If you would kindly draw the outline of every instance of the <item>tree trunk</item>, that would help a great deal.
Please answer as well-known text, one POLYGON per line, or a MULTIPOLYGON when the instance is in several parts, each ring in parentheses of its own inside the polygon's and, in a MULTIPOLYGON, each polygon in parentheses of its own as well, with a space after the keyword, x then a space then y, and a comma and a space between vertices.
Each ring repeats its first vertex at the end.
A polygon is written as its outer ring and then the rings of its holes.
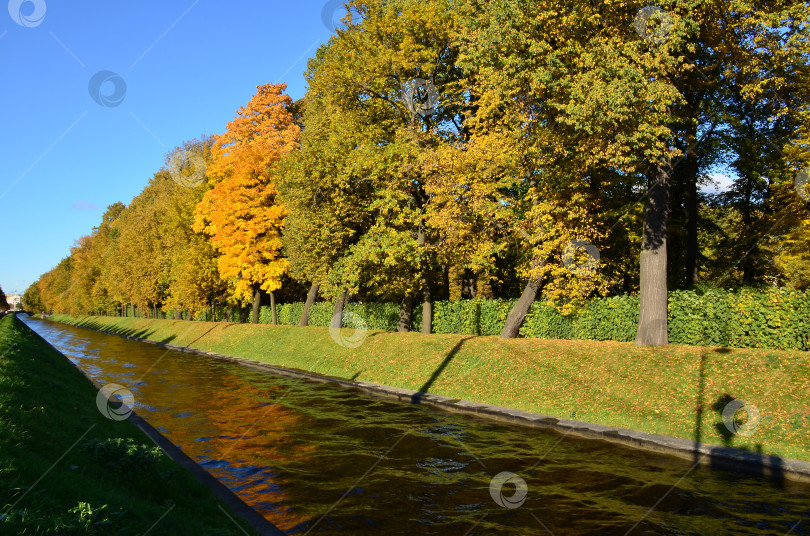
POLYGON ((397 332, 409 332, 411 328, 412 324, 413 309, 414 295, 411 293, 406 294, 401 303, 400 315, 397 327, 397 332))
POLYGON ((462 275, 462 280, 461 299, 474 299, 477 294, 477 275, 469 269, 465 269, 462 275))
POLYGON ((339 329, 342 327, 343 313, 345 305, 348 300, 348 291, 345 291, 339 295, 335 302, 332 319, 330 323, 330 328, 334 328, 339 329))
POLYGON ((757 237, 754 229, 753 220, 753 196, 754 190, 753 179, 748 172, 742 176, 744 188, 743 193, 741 213, 742 221, 742 230, 740 238, 744 248, 741 265, 742 271, 742 283, 747 286, 751 286, 755 284, 755 275, 754 256, 756 252, 757 244, 757 237))
POLYGON ((270 295, 271 313, 272 321, 272 325, 277 325, 277 317, 276 304, 275 297, 273 291, 268 294, 270 295))
POLYGON ((423 288, 422 293, 423 297, 422 308, 422 321, 421 334, 432 334, 432 321, 433 317, 432 308, 432 300, 430 287, 425 278, 423 281, 423 288))
POLYGON ((644 211, 644 227, 642 247, 640 257, 640 315, 635 344, 642 346, 668 345, 667 294, 667 263, 666 244, 667 222, 669 203, 669 192, 671 176, 671 164, 667 162, 653 167, 648 178, 648 193, 644 211))
POLYGON ((441 268, 440 280, 439 285, 439 293, 435 298, 439 300, 450 300, 450 288, 449 267, 447 263, 442 263, 441 268))
MULTIPOLYGON (((430 334, 432 331, 432 304, 429 273, 430 266, 423 257, 421 260, 420 267, 422 274, 421 280, 422 294, 422 319, 421 334, 430 334)), ((426 242, 426 234, 424 220, 419 224, 418 237, 418 242, 420 246, 424 246, 426 242)))
POLYGON ((310 309, 316 300, 319 288, 319 283, 312 283, 311 287, 308 293, 307 297, 298 326, 308 326, 310 309))
POLYGON ((260 309, 261 297, 261 291, 259 287, 255 285, 254 290, 252 309, 252 315, 251 322, 254 324, 258 324, 259 320, 260 309))
POLYGON ((514 338, 518 336, 520 328, 532 304, 535 300, 542 280, 539 276, 530 279, 525 288, 521 296, 510 311, 506 320, 504 328, 500 336, 502 338, 514 338))

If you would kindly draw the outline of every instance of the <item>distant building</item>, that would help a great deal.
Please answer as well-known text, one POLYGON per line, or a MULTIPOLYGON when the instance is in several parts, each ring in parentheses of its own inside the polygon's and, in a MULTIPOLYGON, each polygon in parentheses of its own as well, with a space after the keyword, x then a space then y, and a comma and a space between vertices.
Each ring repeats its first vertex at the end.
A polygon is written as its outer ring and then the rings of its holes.
POLYGON ((20 310, 23 308, 22 303, 22 295, 18 294, 10 294, 5 296, 11 310, 20 310))

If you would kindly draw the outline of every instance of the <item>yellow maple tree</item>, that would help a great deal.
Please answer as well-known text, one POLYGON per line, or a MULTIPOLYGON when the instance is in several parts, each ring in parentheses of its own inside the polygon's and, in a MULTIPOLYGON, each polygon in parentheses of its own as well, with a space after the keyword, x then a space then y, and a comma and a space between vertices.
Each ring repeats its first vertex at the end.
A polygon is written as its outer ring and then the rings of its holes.
POLYGON ((260 288, 268 293, 280 288, 282 276, 288 271, 288 260, 282 256, 282 231, 287 210, 276 201, 277 191, 268 170, 287 153, 299 147, 300 129, 294 122, 291 111, 292 99, 284 93, 287 84, 267 84, 261 86, 247 105, 240 107, 234 120, 228 124, 226 132, 216 136, 212 151, 213 160, 206 171, 211 188, 196 207, 194 230, 209 235, 213 246, 219 254, 218 267, 221 277, 229 282, 234 299, 245 302, 258 298, 260 288))

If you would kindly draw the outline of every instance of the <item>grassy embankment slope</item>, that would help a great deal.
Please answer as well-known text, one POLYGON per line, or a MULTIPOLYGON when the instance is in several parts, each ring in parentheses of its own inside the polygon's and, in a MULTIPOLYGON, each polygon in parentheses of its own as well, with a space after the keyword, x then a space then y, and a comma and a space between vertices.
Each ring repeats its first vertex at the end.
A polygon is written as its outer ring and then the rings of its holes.
POLYGON ((154 524, 154 534, 223 535, 256 534, 246 525, 236 526, 217 506, 221 504, 210 491, 172 461, 130 422, 110 420, 103 416, 96 404, 97 390, 77 369, 12 314, 0 320, 0 534, 10 534, 133 535, 146 533, 154 524))
MULTIPOLYGON (((353 349, 335 344, 327 328, 218 323, 102 317, 73 318, 56 314, 52 320, 234 356, 323 374, 366 381, 607 425, 753 450, 761 448, 764 453, 810 461, 810 356, 807 352, 679 346, 639 348, 631 343, 529 339, 502 340, 496 337, 371 332, 360 347, 353 349), (730 435, 720 415, 727 402, 733 398, 745 400, 758 408, 761 420, 751 436, 730 435)), ((343 329, 345 336, 352 336, 353 329, 343 329)), ((744 422, 744 412, 737 413, 744 422)))

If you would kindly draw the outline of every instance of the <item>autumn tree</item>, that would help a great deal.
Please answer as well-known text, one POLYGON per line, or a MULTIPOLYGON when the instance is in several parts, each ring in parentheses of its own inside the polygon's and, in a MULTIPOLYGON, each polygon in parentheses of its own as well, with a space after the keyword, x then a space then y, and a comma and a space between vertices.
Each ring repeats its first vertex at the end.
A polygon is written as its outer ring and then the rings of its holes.
POLYGON ((434 0, 424 3, 409 1, 390 2, 371 0, 350 2, 351 12, 358 15, 357 24, 353 18, 345 31, 340 31, 320 53, 310 77, 310 91, 326 106, 338 108, 357 119, 352 123, 361 129, 363 141, 354 146, 347 176, 364 183, 363 198, 356 197, 352 202, 366 211, 368 227, 355 235, 355 239, 330 273, 338 284, 358 293, 361 288, 376 295, 401 299, 399 331, 410 330, 415 297, 421 293, 423 305, 422 332, 429 332, 431 325, 431 294, 433 262, 429 245, 433 240, 426 225, 427 200, 420 160, 435 138, 453 134, 459 127, 465 96, 456 64, 458 15, 450 1, 434 0))
MULTIPOLYGON (((343 296, 346 290, 343 279, 333 271, 338 269, 337 262, 368 226, 368 217, 360 199, 368 199, 370 184, 361 177, 353 177, 350 172, 354 149, 366 139, 356 114, 336 106, 330 106, 327 99, 321 99, 315 92, 309 91, 301 104, 303 128, 301 140, 301 150, 290 152, 272 171, 280 196, 280 202, 290 211, 285 221, 283 240, 285 256, 289 259, 291 276, 297 281, 310 284, 299 325, 308 326, 310 309, 319 293, 333 300, 343 296)), ((319 59, 310 60, 309 76, 318 69, 319 59)))
POLYGON ((165 218, 170 206, 173 192, 179 187, 172 179, 168 171, 164 169, 155 173, 147 185, 120 214, 112 224, 110 243, 108 249, 105 275, 111 296, 120 303, 131 304, 143 312, 153 314, 166 301, 171 280, 171 256, 161 224, 165 218))
POLYGON ((41 295, 44 308, 49 312, 67 312, 66 293, 70 287, 71 275, 71 257, 65 257, 51 270, 42 275, 42 290, 41 295))
MULTIPOLYGON (((645 238, 641 258, 641 316, 636 340, 637 344, 663 344, 667 343, 666 300, 666 252, 654 243, 665 245, 669 187, 673 178, 673 169, 680 157, 690 158, 690 147, 694 148, 700 108, 694 103, 707 100, 716 105, 721 101, 718 92, 727 91, 743 106, 756 107, 753 103, 763 100, 768 92, 801 91, 795 73, 807 70, 808 32, 806 3, 793 1, 768 2, 751 0, 744 2, 692 2, 675 0, 664 4, 658 20, 667 26, 657 39, 643 39, 659 54, 662 61, 646 72, 666 81, 678 91, 678 97, 667 109, 668 123, 673 128, 686 122, 692 133, 678 148, 671 135, 666 142, 669 150, 647 176, 651 181, 645 213, 645 238), (692 61, 693 57, 703 60, 699 65, 692 61)), ((759 159, 758 150, 749 150, 763 141, 751 137, 758 121, 756 112, 747 116, 739 125, 747 130, 736 150, 738 167, 743 173, 749 192, 765 170, 750 169, 747 164, 759 159)), ((773 118, 779 118, 795 114, 806 106, 806 102, 796 107, 774 107, 773 118)), ((687 270, 694 271, 695 244, 690 244, 687 270)), ((688 190, 694 190, 694 172, 686 176, 690 182, 688 190)), ((693 222, 689 228, 690 241, 696 240, 693 222)), ((750 242, 746 256, 756 244, 750 242)))
MULTIPOLYGON (((683 156, 687 156, 690 167, 695 160, 694 145, 705 110, 706 97, 731 82, 743 93, 758 86, 739 78, 745 55, 751 53, 761 65, 752 70, 759 84, 769 77, 768 55, 790 57, 794 64, 801 40, 795 34, 806 14, 799 13, 801 2, 748 2, 743 10, 724 3, 667 2, 660 8, 637 5, 592 4, 581 2, 534 3, 518 0, 495 3, 472 2, 471 41, 464 54, 480 83, 524 114, 520 126, 534 147, 529 153, 533 167, 550 156, 568 151, 585 180, 611 176, 632 186, 646 186, 640 265, 641 316, 638 331, 637 344, 667 344, 667 227, 674 170, 683 156), (691 57, 718 66, 725 79, 706 82, 691 57), (776 29, 782 27, 792 29, 780 38, 776 29), (715 24, 717 16, 727 19, 728 24, 715 24), (795 52, 775 53, 780 46, 795 52)), ((695 178, 699 165, 681 174, 687 182, 688 242, 694 242, 695 178)), ((689 271, 695 272, 694 246, 688 256, 689 271)))
POLYGON ((197 205, 193 230, 210 235, 213 246, 219 252, 218 269, 221 277, 232 284, 232 296, 243 303, 253 299, 253 323, 258 322, 261 290, 271 293, 280 287, 282 277, 288 269, 288 260, 282 256, 282 230, 287 209, 276 202, 276 186, 269 179, 268 169, 287 153, 299 147, 300 128, 294 123, 290 108, 293 100, 283 93, 286 84, 269 84, 258 87, 258 91, 246 106, 239 108, 236 118, 229 123, 225 133, 214 137, 215 141, 212 150, 213 160, 208 169, 208 178, 213 186, 197 205))
POLYGON ((197 204, 201 201, 209 186, 206 180, 206 171, 213 158, 211 151, 213 139, 204 137, 185 142, 166 155, 166 166, 172 179, 166 206, 159 225, 168 257, 169 282, 164 307, 176 313, 184 311, 193 316, 208 310, 215 314, 217 301, 226 299, 227 285, 220 277, 217 268, 217 255, 208 236, 193 231, 194 216, 197 204))
POLYGON ((595 252, 578 246, 597 241, 606 229, 600 220, 595 184, 619 180, 639 184, 644 169, 669 153, 664 140, 668 134, 666 107, 678 94, 666 82, 650 78, 651 66, 660 66, 662 56, 634 39, 631 14, 611 6, 581 2, 538 3, 521 0, 509 0, 503 3, 471 2, 470 33, 473 37, 463 51, 464 66, 476 76, 475 92, 481 95, 478 114, 483 127, 476 135, 493 136, 493 127, 512 132, 523 146, 518 148, 514 191, 522 208, 511 219, 529 238, 525 246, 531 251, 529 277, 524 293, 511 312, 502 336, 514 337, 541 285, 560 277, 560 283, 581 297, 602 287, 595 270, 574 268, 580 284, 567 282, 571 266, 594 265, 595 252), (571 263, 570 254, 581 258, 571 263))
POLYGON ((33 314, 39 314, 45 311, 41 296, 41 276, 25 290, 23 297, 24 308, 33 314))

